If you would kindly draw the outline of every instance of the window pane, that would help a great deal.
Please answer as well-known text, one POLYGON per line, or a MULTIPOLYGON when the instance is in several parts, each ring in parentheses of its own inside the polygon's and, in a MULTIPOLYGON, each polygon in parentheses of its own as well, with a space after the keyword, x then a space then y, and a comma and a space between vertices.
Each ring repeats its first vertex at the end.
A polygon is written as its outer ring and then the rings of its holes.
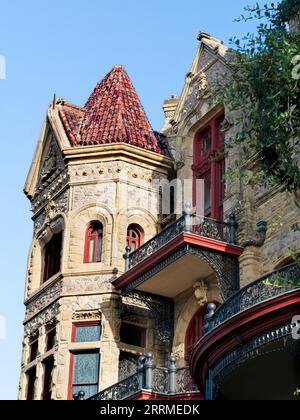
POLYGON ((101 262, 102 250, 102 233, 100 230, 98 233, 98 239, 97 254, 96 256, 97 260, 95 261, 100 262, 101 262))
POLYGON ((50 358, 44 362, 44 379, 43 396, 43 400, 51 400, 52 388, 52 377, 54 365, 54 360, 52 356, 51 358, 50 358))
POLYGON ((94 257, 95 241, 93 237, 91 240, 90 238, 89 251, 89 261, 90 263, 94 262, 94 257))
POLYGON ((99 369, 99 352, 95 353, 80 353, 74 355, 74 365, 73 384, 79 384, 86 383, 84 384, 98 383, 99 369))
POLYGON ((212 146, 212 142, 211 129, 209 129, 203 134, 201 144, 201 154, 202 156, 206 156, 209 152, 212 146))
POLYGON ((76 330, 75 338, 75 342, 92 342, 99 341, 101 336, 101 326, 99 325, 89 325, 85 326, 75 326, 76 330))
POLYGON ((46 350, 48 351, 52 349, 53 348, 55 343, 56 329, 52 329, 52 330, 48 332, 47 337, 47 343, 46 350))
POLYGON ((79 392, 80 391, 84 391, 85 393, 85 399, 89 398, 97 394, 98 392, 98 384, 96 385, 81 385, 73 386, 73 387, 72 391, 73 395, 79 392))
POLYGON ((37 356, 38 350, 38 340, 37 340, 33 342, 32 343, 30 346, 30 351, 29 362, 31 362, 35 360, 37 356))
POLYGON ((209 172, 204 178, 204 183, 205 181, 204 188, 205 189, 204 196, 204 201, 205 215, 208 216, 211 210, 211 175, 209 172))
POLYGON ((145 347, 145 341, 146 329, 132 324, 122 323, 121 327, 120 336, 121 342, 131 345, 139 347, 145 347))
POLYGON ((34 400, 35 393, 36 377, 36 368, 32 368, 27 374, 27 394, 26 399, 29 400, 34 400))

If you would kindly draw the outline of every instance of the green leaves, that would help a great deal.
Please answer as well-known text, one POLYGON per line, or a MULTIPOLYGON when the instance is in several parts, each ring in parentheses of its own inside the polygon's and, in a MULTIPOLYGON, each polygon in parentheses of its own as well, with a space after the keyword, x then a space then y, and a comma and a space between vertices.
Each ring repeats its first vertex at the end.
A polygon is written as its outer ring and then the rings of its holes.
POLYGON ((300 31, 289 33, 287 22, 300 11, 300 0, 285 0, 277 7, 273 3, 262 7, 257 3, 254 7, 245 9, 249 15, 240 17, 239 21, 245 21, 251 18, 260 20, 256 34, 248 34, 241 40, 233 38, 232 42, 237 50, 232 67, 234 71, 232 77, 217 81, 215 88, 216 97, 227 105, 230 111, 237 111, 238 117, 236 124, 240 123, 240 115, 247 122, 236 136, 229 142, 231 147, 235 144, 251 144, 261 161, 265 175, 274 186, 281 185, 285 186, 288 191, 297 191, 300 187, 300 172, 298 156, 293 149, 293 141, 300 139, 300 83, 293 76, 295 72, 295 56, 300 54, 300 31))

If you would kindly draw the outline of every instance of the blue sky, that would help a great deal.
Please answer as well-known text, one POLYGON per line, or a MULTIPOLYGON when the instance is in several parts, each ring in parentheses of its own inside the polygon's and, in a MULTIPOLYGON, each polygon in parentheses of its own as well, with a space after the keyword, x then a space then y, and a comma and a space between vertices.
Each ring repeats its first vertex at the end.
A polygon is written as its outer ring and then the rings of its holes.
POLYGON ((29 203, 22 192, 27 173, 48 105, 54 94, 78 105, 83 105, 97 82, 116 64, 124 64, 139 94, 154 129, 160 129, 163 121, 162 106, 163 100, 174 93, 180 94, 185 76, 192 62, 198 43, 196 39, 200 30, 208 32, 221 39, 226 43, 232 35, 242 35, 254 29, 253 22, 242 24, 233 23, 233 19, 241 13, 244 6, 255 1, 239 0, 229 1, 215 0, 211 3, 203 0, 186 0, 181 2, 172 0, 116 0, 112 2, 100 0, 55 0, 42 2, 37 0, 15 1, 2 0, 0 20, 0 55, 5 56, 7 64, 7 79, 0 81, 0 122, 1 160, 0 169, 2 189, 0 210, 1 236, 0 246, 1 272, 0 315, 6 318, 6 340, 0 340, 0 399, 16 399, 17 395, 22 335, 22 322, 24 314, 23 300, 27 255, 32 233, 32 223, 30 219, 29 203))

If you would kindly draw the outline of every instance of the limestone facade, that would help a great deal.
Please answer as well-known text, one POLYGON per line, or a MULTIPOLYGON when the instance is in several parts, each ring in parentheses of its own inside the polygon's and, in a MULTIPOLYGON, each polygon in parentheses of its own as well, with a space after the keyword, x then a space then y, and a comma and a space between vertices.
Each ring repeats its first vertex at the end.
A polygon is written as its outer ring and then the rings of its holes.
MULTIPOLYGON (((119 359, 121 351, 138 356, 151 349, 156 360, 163 364, 167 353, 173 351, 182 367, 185 363, 185 339, 187 330, 194 315, 208 302, 221 302, 220 290, 213 274, 207 283, 196 283, 194 287, 177 296, 174 303, 174 339, 170 349, 157 338, 154 320, 146 304, 123 296, 111 286, 111 280, 124 273, 124 255, 128 225, 137 224, 142 228, 144 243, 161 231, 161 197, 154 181, 167 180, 171 177, 190 180, 193 176, 193 151, 195 136, 210 119, 221 112, 225 114, 224 129, 226 138, 230 138, 238 128, 234 123, 234 117, 211 97, 210 87, 217 74, 229 74, 231 51, 218 40, 202 32, 199 37, 200 45, 180 97, 173 97, 165 103, 166 120, 162 131, 167 137, 175 160, 125 144, 112 144, 71 148, 59 115, 60 101, 50 107, 25 188, 32 205, 34 232, 29 255, 25 296, 26 314, 19 398, 27 399, 28 371, 36 373, 35 399, 42 399, 46 360, 53 356, 54 362, 52 377, 51 398, 57 400, 72 398, 70 369, 72 355, 81 351, 94 350, 100 353, 99 391, 119 381, 119 359), (59 231, 63 232, 61 271, 43 283, 42 278, 45 245, 59 231), (98 220, 103 226, 103 246, 101 262, 84 264, 85 233, 90 223, 98 220), (72 343, 72 329, 75 322, 100 322, 102 326, 101 340, 91 343, 72 343), (128 345, 120 342, 120 328, 122 320, 143 327, 147 330, 146 349, 128 345), (55 343, 49 351, 46 347, 46 336, 50 328, 56 328, 55 343), (34 361, 30 362, 30 346, 34 339, 38 339, 38 353, 34 361)), ((269 223, 266 238, 262 246, 248 246, 240 258, 241 285, 246 285, 265 273, 273 270, 289 259, 292 250, 299 253, 300 247, 299 234, 291 232, 291 226, 298 221, 299 211, 295 198, 285 191, 271 189, 266 185, 252 185, 251 178, 260 170, 254 157, 245 159, 241 149, 231 149, 226 156, 226 170, 237 164, 242 175, 239 179, 226 179, 224 210, 225 220, 233 212, 238 216, 238 244, 257 237, 256 224, 260 219, 269 223)))

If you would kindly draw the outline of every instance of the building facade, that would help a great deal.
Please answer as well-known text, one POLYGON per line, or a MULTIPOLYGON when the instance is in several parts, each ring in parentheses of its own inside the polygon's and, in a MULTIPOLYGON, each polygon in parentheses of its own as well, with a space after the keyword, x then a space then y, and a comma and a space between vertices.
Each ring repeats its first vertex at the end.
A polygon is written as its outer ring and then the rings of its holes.
POLYGON ((83 108, 56 98, 50 106, 25 186, 25 192, 32 205, 34 232, 29 256, 25 294, 24 338, 19 398, 23 400, 62 400, 76 398, 113 399, 231 399, 280 396, 293 398, 293 388, 300 386, 298 341, 291 338, 292 317, 300 313, 300 290, 294 281, 300 274, 291 257, 300 250, 299 234, 290 229, 298 220, 299 210, 293 197, 284 190, 271 188, 266 182, 261 185, 252 182, 260 169, 256 156, 247 157, 239 147, 225 151, 225 143, 238 129, 229 110, 213 100, 211 89, 214 79, 220 74, 230 74, 231 50, 220 41, 206 33, 199 33, 199 49, 186 77, 182 95, 164 101, 165 123, 161 133, 153 131, 127 74, 122 66, 117 66, 98 84, 83 108), (280 371, 283 385, 276 394, 272 387, 274 380, 270 372, 281 361, 289 365, 289 376, 280 371), (265 367, 269 379, 255 395, 251 386, 240 386, 256 380, 265 367), (238 161, 240 176, 232 179, 225 176, 238 161), (284 288, 275 282, 283 278, 284 288), (275 352, 278 359, 269 357, 275 352))

